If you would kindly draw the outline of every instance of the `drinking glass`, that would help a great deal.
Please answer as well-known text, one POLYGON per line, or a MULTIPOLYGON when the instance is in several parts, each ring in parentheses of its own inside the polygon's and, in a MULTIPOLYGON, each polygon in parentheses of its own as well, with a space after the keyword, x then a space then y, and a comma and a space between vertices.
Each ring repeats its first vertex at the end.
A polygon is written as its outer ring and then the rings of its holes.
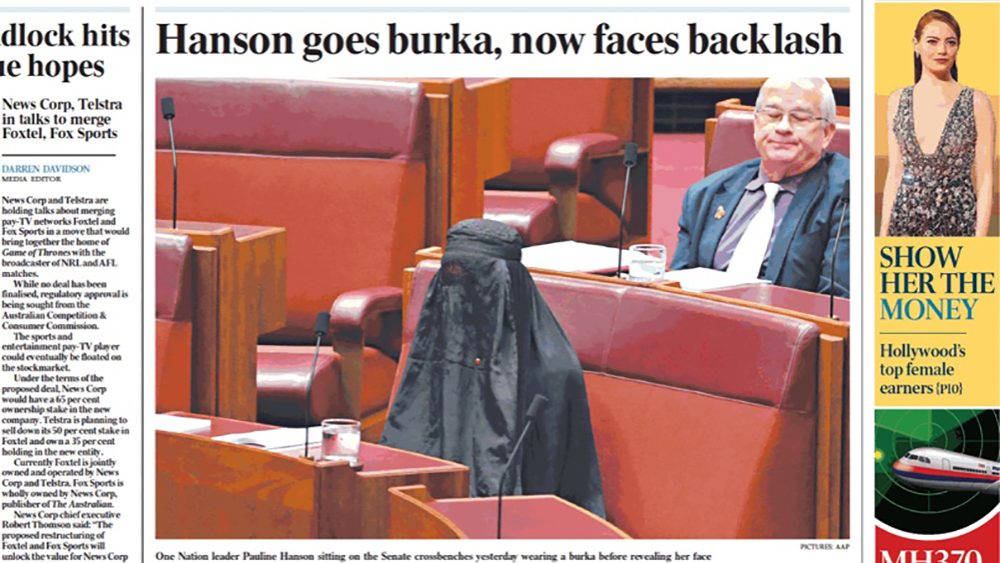
POLYGON ((335 419, 325 419, 321 422, 322 434, 322 459, 328 461, 346 461, 352 466, 357 465, 360 445, 360 422, 352 419, 333 418, 335 419))
POLYGON ((629 247, 631 258, 629 265, 629 280, 643 282, 654 282, 662 279, 665 271, 667 255, 666 246, 658 244, 634 244, 629 247))

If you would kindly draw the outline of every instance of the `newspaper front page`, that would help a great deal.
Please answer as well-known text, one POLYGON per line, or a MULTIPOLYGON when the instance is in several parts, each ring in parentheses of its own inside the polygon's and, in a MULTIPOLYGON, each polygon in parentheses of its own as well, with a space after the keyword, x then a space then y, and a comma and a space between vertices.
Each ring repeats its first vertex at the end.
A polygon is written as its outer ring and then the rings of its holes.
MULTIPOLYGON (((2 224, 0 427, 0 531, 3 561, 772 561, 997 562, 1000 425, 996 111, 1000 92, 997 3, 767 2, 313 2, 4 2, 0 6, 0 181, 2 224), (532 266, 535 282, 578 356, 603 490, 602 515, 510 476, 499 517, 498 485, 484 484, 455 459, 378 444, 450 225, 483 215, 516 225, 526 247, 554 242, 558 260, 532 266), (728 222, 753 226, 738 203, 780 155, 810 162, 775 199, 776 222, 759 280, 726 288, 712 259, 728 222), (618 281, 614 259, 620 238, 665 246, 667 271, 702 240, 708 271, 713 285, 704 292, 660 282, 618 281), (333 418, 357 419, 357 467, 331 458, 333 418), (940 230, 961 198, 968 233, 940 230), (918 201, 923 175, 956 177, 918 201), (946 172, 922 172, 909 158, 937 158, 946 172), (556 263, 587 262, 586 273, 552 271, 556 263), (929 232, 906 228, 931 213, 929 232), (947 78, 960 58, 961 79, 947 78)), ((505 464, 523 426, 490 453, 505 464)), ((470 354, 469 373, 490 373, 491 359, 470 354)), ((548 439, 540 422, 524 443, 548 439)), ((573 477, 586 468, 570 464, 556 473, 573 477)))

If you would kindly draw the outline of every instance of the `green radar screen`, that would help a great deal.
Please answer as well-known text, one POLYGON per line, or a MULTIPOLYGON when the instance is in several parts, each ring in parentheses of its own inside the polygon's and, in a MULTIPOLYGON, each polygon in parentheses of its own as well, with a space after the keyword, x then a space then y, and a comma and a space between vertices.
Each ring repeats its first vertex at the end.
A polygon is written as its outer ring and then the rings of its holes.
POLYGON ((875 469, 876 519, 898 530, 918 534, 940 534, 962 529, 978 521, 995 509, 1000 501, 997 492, 1000 480, 1000 410, 939 409, 901 410, 875 410, 875 469))

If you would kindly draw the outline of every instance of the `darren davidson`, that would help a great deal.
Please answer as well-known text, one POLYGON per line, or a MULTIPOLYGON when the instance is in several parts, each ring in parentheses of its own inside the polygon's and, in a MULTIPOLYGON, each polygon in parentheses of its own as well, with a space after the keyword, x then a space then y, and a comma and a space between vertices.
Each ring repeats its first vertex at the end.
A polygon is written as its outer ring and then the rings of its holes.
POLYGON ((6 164, 0 165, 0 182, 62 182, 64 175, 91 174, 91 165, 68 164, 6 164))

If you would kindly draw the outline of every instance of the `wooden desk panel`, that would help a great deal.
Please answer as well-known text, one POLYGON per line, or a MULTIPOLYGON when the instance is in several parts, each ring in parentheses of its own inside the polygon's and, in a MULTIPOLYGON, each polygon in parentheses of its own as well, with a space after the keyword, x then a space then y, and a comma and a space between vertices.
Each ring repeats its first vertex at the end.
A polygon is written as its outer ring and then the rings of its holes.
MULTIPOLYGON (((630 537, 606 521, 554 495, 504 497, 503 503, 503 526, 501 532, 503 539, 622 539, 630 537)), ((470 498, 466 499, 448 499, 433 501, 428 505, 457 524, 470 539, 496 539, 496 498, 470 498)))
POLYGON ((846 328, 850 321, 850 300, 842 297, 834 297, 834 313, 838 319, 829 319, 830 296, 811 292, 769 284, 750 284, 709 291, 706 293, 727 297, 760 305, 764 305, 784 311, 794 311, 813 317, 808 319, 818 323, 829 324, 828 328, 832 331, 835 327, 846 328))
POLYGON ((205 437, 157 431, 156 492, 156 533, 158 538, 192 539, 197 538, 302 538, 317 537, 316 500, 317 468, 313 462, 244 446, 219 442, 205 437))
MULTIPOLYGON (((276 452, 213 440, 213 436, 275 428, 268 425, 207 416, 170 413, 212 420, 211 430, 193 435, 158 431, 156 460, 157 538, 388 538, 389 503, 388 488, 395 486, 421 484, 442 497, 461 497, 468 494, 468 469, 463 465, 418 454, 362 442, 359 457, 364 468, 356 472, 342 462, 330 462, 299 457, 301 446, 276 452)), ((318 458, 318 446, 314 446, 309 453, 318 458)))
POLYGON ((281 328, 285 323, 285 270, 286 252, 285 229, 281 228, 183 221, 177 223, 177 230, 171 229, 171 221, 157 220, 157 227, 162 232, 177 232, 190 236, 194 245, 195 302, 192 371, 192 411, 247 420, 256 420, 256 343, 259 335, 281 328))
MULTIPOLYGON (((495 497, 485 498, 435 499, 422 485, 390 488, 390 538, 473 539, 497 539, 497 501, 495 497)), ((609 522, 554 495, 504 496, 502 539, 622 539, 630 537, 609 522)))

